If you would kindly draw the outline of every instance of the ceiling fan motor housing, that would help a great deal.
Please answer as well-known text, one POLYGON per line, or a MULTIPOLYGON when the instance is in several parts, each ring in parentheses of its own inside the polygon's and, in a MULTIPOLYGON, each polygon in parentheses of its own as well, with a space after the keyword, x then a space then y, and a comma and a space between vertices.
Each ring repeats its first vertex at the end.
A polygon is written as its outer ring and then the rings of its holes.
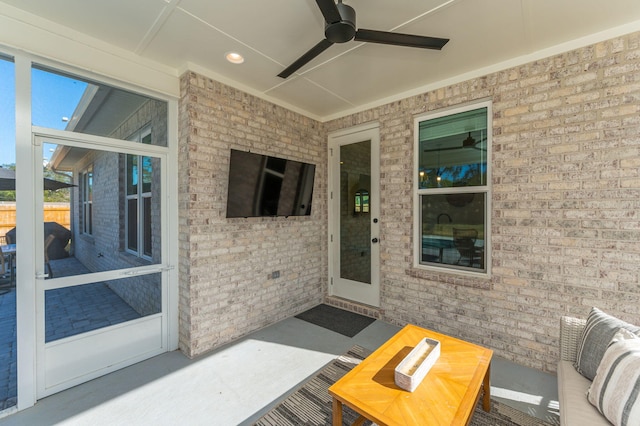
POLYGON ((340 2, 336 5, 342 20, 334 23, 325 23, 325 35, 326 39, 333 43, 344 43, 353 39, 356 32, 356 19, 355 10, 351 7, 340 2))

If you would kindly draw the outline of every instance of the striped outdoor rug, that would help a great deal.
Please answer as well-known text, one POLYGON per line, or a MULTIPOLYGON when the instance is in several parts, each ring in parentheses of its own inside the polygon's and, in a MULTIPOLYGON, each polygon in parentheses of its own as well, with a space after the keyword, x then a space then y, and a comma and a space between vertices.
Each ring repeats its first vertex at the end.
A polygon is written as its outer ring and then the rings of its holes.
MULTIPOLYGON (((332 399, 327 390, 331 385, 364 359, 371 352, 359 346, 355 346, 329 364, 266 414, 257 421, 254 425, 263 426, 322 426, 331 424, 332 414, 332 399)), ((484 412, 480 407, 476 408, 470 426, 551 426, 550 424, 530 416, 498 402, 492 400, 492 407, 489 413, 484 412)), ((348 407, 344 405, 343 416, 343 425, 351 425, 358 415, 348 407)), ((364 424, 371 425, 371 421, 364 424)))

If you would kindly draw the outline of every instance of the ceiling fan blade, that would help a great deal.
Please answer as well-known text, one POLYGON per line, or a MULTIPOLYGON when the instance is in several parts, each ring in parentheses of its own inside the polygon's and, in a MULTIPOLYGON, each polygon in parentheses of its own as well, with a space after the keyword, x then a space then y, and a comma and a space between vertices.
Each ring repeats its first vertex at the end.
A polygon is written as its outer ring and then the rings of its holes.
POLYGON ((333 0, 315 0, 322 13, 326 22, 330 24, 332 23, 339 22, 342 20, 338 9, 336 5, 333 0))
POLYGON ((312 48, 304 54, 278 75, 280 77, 285 79, 293 73, 309 62, 333 44, 333 43, 326 39, 323 39, 312 48))
POLYGON ((421 36, 399 33, 362 29, 356 30, 355 39, 357 41, 369 42, 420 48, 440 50, 450 39, 421 36))

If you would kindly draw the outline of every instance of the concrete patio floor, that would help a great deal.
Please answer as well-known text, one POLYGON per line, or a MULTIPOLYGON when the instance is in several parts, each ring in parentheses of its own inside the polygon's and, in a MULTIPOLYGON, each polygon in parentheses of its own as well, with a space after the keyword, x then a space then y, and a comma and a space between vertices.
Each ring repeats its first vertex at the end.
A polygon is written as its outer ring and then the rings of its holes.
MULTIPOLYGON (((177 351, 164 354, 40 400, 34 407, 0 419, 0 425, 103 424, 192 424, 249 425, 309 376, 355 343, 373 350, 394 334, 400 328, 377 320, 352 339, 295 318, 289 318, 192 361, 177 351)), ((49 341, 138 317, 132 309, 103 283, 77 286, 72 293, 53 291, 46 298, 47 323, 46 334, 49 341)), ((554 424, 558 424, 558 402, 555 376, 520 366, 494 356, 492 363, 492 398, 554 424)), ((0 381, 0 410, 16 404, 15 287, 10 292, 0 295, 0 381)), ((51 264, 57 277, 77 274, 83 266, 73 257, 51 264)))
MULTIPOLYGON (((189 359, 178 351, 169 352, 155 357, 40 400, 33 407, 1 419, 0 425, 32 426, 47 425, 131 425, 144 426, 185 425, 248 426, 321 368, 355 344, 373 350, 398 331, 399 327, 378 320, 351 338, 293 317, 279 322, 195 359, 189 359)), ((555 376, 516 365, 498 357, 493 358, 491 372, 491 388, 492 398, 553 424, 559 424, 557 413, 557 385, 555 376)))

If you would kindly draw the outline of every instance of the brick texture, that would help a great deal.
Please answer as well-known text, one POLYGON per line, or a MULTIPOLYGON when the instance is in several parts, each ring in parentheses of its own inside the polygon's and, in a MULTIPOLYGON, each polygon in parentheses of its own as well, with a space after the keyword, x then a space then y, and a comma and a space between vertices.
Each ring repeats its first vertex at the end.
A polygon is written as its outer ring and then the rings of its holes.
POLYGON ((556 371, 559 318, 563 314, 586 316, 592 305, 640 325, 640 171, 640 34, 636 33, 425 93, 326 123, 327 131, 334 131, 370 121, 379 121, 381 136, 381 302, 385 320, 400 325, 411 322, 494 348, 499 356, 545 371, 556 371), (453 274, 420 271, 412 268, 413 119, 422 113, 490 98, 493 104, 492 278, 485 280, 467 278, 453 274))
MULTIPOLYGON (((328 133, 376 120, 380 125, 381 163, 381 309, 359 308, 394 324, 414 323, 493 348, 498 355, 530 367, 553 373, 558 356, 559 317, 565 314, 585 316, 593 305, 633 323, 640 323, 640 33, 635 33, 404 99, 322 124, 191 72, 182 75, 180 111, 180 345, 185 354, 196 355, 322 302, 327 286, 327 205, 326 142, 328 133), (413 269, 413 119, 426 112, 486 99, 493 101, 492 192, 492 275, 490 279, 471 278, 451 273, 437 273, 413 269), (290 219, 225 219, 225 214, 229 148, 245 149, 317 164, 312 217, 290 219), (281 270, 281 277, 274 280, 267 277, 272 270, 281 270)), ((331 298, 327 302, 349 308, 351 304, 331 298)))
POLYGON ((181 78, 179 163, 180 267, 180 349, 188 355, 195 356, 321 303, 326 286, 327 256, 327 158, 326 135, 318 122, 191 72, 187 72, 181 78), (230 148, 316 164, 315 180, 311 215, 285 218, 226 218, 230 148), (280 278, 270 278, 273 271, 280 271, 280 278))

